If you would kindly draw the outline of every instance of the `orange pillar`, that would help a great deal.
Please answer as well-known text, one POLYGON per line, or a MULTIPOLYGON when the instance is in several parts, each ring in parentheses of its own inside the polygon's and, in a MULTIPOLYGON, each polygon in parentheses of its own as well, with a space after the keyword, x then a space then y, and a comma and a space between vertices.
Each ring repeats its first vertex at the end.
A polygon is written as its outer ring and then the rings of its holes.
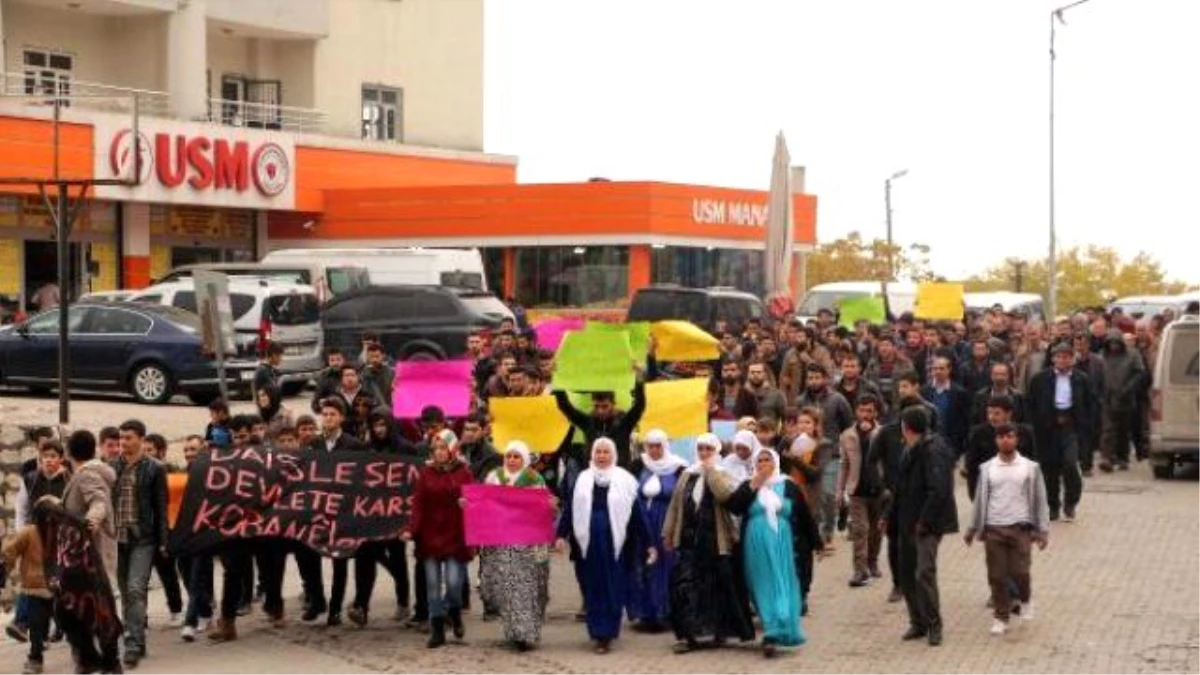
POLYGON ((504 298, 515 298, 516 272, 515 249, 510 247, 505 247, 502 252, 503 268, 503 288, 504 298))
POLYGON ((132 290, 145 288, 149 286, 151 281, 150 274, 150 256, 126 255, 122 259, 123 288, 132 290))
POLYGON ((629 247, 628 284, 628 296, 631 301, 634 293, 639 289, 651 284, 651 247, 647 245, 634 245, 629 247))

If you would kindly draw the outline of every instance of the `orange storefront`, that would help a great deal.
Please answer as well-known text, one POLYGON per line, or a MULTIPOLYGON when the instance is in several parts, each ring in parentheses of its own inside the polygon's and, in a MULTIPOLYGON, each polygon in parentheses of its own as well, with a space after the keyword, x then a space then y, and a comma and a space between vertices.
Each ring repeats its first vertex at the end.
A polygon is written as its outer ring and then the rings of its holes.
MULTIPOLYGON (((356 247, 414 246, 429 247, 477 247, 482 250, 491 288, 533 309, 586 308, 603 310, 623 307, 635 289, 653 282, 676 282, 694 286, 728 286, 762 292, 762 252, 768 215, 767 192, 652 182, 594 182, 570 184, 488 185, 326 190, 321 212, 285 214, 270 219, 269 232, 271 248, 319 246, 356 247)), ((810 250, 815 240, 816 197, 797 193, 794 198, 796 251, 810 250)))
MULTIPOLYGON (((273 249, 293 247, 478 247, 483 254, 489 287, 534 309, 581 308, 604 310, 623 307, 634 290, 649 283, 671 281, 694 286, 724 285, 761 292, 764 231, 768 217, 766 192, 652 182, 593 182, 570 184, 518 184, 515 157, 400 146, 161 119, 143 119, 140 125, 142 162, 136 163, 128 117, 67 111, 59 128, 59 170, 65 178, 125 178, 142 169, 138 184, 91 190, 72 238, 72 293, 144 287, 179 263, 253 260, 273 249)), ((0 294, 26 297, 55 274, 51 219, 35 188, 0 184, 0 294)), ((0 177, 50 178, 53 174, 53 127, 46 112, 24 109, 19 116, 0 113, 0 177)), ((815 241, 816 197, 794 194, 796 250, 809 250, 815 241)))

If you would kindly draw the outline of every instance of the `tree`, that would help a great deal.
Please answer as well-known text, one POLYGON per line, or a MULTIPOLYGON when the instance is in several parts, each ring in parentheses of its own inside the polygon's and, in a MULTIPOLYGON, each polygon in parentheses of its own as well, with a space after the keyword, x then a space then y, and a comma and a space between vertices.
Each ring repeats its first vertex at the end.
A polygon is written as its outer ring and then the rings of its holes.
MULTIPOLYGON (((1168 281, 1160 264, 1149 254, 1140 252, 1127 262, 1113 247, 1090 246, 1074 247, 1061 252, 1058 259, 1058 306, 1061 313, 1078 308, 1105 304, 1106 296, 1147 295, 1169 295, 1183 293, 1188 288, 1184 282, 1168 281)), ((1021 269, 1022 291, 1047 296, 1048 275, 1046 259, 1024 260, 1012 258, 964 281, 966 291, 1016 290, 1016 272, 1021 269)))
POLYGON ((890 247, 884 239, 875 239, 870 242, 864 241, 858 232, 850 232, 847 237, 818 245, 807 257, 807 283, 810 288, 818 284, 841 281, 865 281, 884 280, 888 278, 888 253, 893 254, 897 279, 911 278, 916 281, 932 280, 929 259, 930 247, 922 244, 913 244, 906 250, 894 244, 890 247))

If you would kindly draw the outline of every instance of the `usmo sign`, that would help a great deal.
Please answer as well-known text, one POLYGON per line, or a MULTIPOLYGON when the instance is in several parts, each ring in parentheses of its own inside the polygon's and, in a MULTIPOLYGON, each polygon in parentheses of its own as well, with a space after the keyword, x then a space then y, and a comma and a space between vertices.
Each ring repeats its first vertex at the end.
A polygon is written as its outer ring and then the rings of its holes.
POLYGON ((692 213, 693 221, 698 224, 731 225, 765 227, 769 219, 769 205, 743 202, 707 199, 694 199, 692 203, 692 213))
POLYGON ((193 123, 141 122, 135 132, 126 119, 95 124, 95 177, 136 180, 136 185, 96 186, 96 197, 104 199, 158 203, 167 203, 250 209, 293 209, 295 200, 295 145, 287 135, 264 131, 193 123))

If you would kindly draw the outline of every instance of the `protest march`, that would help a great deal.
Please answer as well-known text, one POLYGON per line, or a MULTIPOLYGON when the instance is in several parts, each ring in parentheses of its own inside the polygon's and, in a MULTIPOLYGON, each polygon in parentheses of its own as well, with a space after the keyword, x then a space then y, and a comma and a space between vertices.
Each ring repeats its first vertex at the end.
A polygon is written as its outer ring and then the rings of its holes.
POLYGON ((469 336, 467 360, 396 362, 368 335, 360 358, 332 348, 308 411, 284 405, 268 356, 252 414, 232 414, 226 400, 212 402, 208 426, 185 439, 182 467, 169 462, 167 441, 142 419, 59 438, 48 428, 24 480, 17 528, 2 550, 7 574, 22 590, 8 635, 31 644, 30 663, 36 665, 49 642, 64 638, 81 673, 136 668, 150 653, 146 609, 149 576, 158 574, 179 640, 239 641, 239 622, 260 611, 274 627, 321 623, 330 628, 391 620, 419 633, 430 650, 464 638, 475 620, 502 622, 505 643, 519 653, 539 648, 553 555, 570 557, 578 590, 578 619, 596 655, 615 649, 624 628, 663 636, 664 648, 679 654, 754 643, 768 659, 803 646, 814 584, 887 585, 889 602, 905 602, 909 623, 902 639, 943 643, 936 573, 937 544, 951 533, 985 545, 992 635, 1035 617, 1030 581, 1031 551, 1047 547, 1052 522, 1074 522, 1083 507, 1080 486, 1094 471, 1127 471, 1130 446, 1143 458, 1146 409, 1134 407, 1133 417, 1096 393, 1096 377, 1108 386, 1145 369, 1156 339, 1121 316, 1088 311, 1052 325, 998 310, 963 316, 961 304, 928 302, 896 318, 870 303, 854 303, 839 319, 825 311, 813 322, 765 317, 708 331, 685 321, 610 323, 558 318, 469 336), (380 567, 395 586, 394 614, 383 619, 369 614, 380 567), (282 597, 291 558, 304 591, 297 607, 282 597), (1127 446, 1096 433, 1117 415, 1130 429, 1127 446), (974 503, 972 519, 960 523, 954 494, 963 481, 974 503))

